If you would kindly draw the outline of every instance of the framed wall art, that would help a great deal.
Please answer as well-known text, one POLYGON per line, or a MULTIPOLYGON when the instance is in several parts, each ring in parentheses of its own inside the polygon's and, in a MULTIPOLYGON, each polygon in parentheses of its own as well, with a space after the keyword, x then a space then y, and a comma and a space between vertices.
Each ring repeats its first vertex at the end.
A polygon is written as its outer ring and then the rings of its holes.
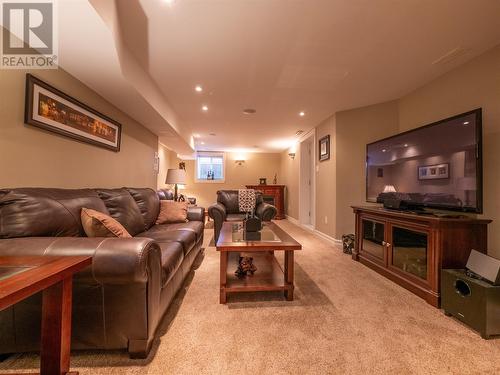
POLYGON ((451 176, 449 172, 450 164, 448 163, 441 164, 422 166, 418 166, 418 180, 428 180, 443 179, 447 179, 451 176))
POLYGON ((27 73, 26 82, 25 123, 40 128, 71 138, 87 143, 119 152, 121 139, 121 124, 104 115, 57 89, 27 73))
POLYGON ((326 135, 319 140, 319 161, 324 161, 330 159, 330 135, 326 135))

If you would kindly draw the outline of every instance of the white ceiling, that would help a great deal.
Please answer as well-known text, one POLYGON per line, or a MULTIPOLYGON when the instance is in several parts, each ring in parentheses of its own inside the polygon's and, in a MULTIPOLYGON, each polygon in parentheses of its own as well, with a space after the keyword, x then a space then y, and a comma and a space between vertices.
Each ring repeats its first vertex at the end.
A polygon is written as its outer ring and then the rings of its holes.
POLYGON ((176 124, 157 107, 148 105, 148 95, 127 76, 116 50, 116 33, 97 4, 103 0, 92 0, 95 10, 84 0, 60 1, 60 44, 61 66, 158 134, 184 153, 189 142, 187 133, 201 135, 196 141, 196 149, 229 150, 280 151, 288 147, 298 129, 307 131, 336 111, 367 105, 398 98, 500 43, 498 20, 500 1, 482 0, 234 0, 176 0, 170 5, 163 0, 138 0, 116 1, 120 38, 142 70, 142 74, 158 88, 166 105, 175 113, 176 124), (255 115, 242 114, 243 108, 256 108, 255 115), (201 94, 194 91, 195 84, 201 84, 205 90, 201 94), (432 64, 456 48, 457 53, 432 64), (200 109, 205 103, 210 108, 206 113, 200 109), (302 110, 307 113, 303 118, 297 114, 302 110))

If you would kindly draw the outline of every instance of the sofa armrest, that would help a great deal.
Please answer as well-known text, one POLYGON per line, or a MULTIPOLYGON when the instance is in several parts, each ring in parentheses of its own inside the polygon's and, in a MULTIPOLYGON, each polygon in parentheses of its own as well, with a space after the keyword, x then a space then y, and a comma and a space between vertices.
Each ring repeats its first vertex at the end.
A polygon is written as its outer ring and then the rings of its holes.
POLYGON ((226 220, 226 215, 227 217, 225 206, 220 203, 216 203, 211 205, 208 209, 208 214, 214 221, 223 222, 226 220))
POLYGON ((189 221, 199 221, 204 222, 205 216, 205 210, 203 207, 199 207, 195 206, 197 207, 188 207, 187 217, 189 221))
POLYGON ((257 206, 255 212, 256 216, 260 218, 263 221, 271 221, 276 216, 277 212, 277 211, 276 207, 270 204, 266 203, 262 203, 258 205, 257 206))
POLYGON ((93 257, 92 266, 78 274, 78 278, 86 279, 91 277, 100 284, 119 284, 144 283, 156 279, 160 282, 161 278, 161 252, 159 246, 155 241, 145 238, 98 238, 76 237, 27 237, 0 240, 0 256, 30 256, 34 255, 55 256, 87 255, 93 257))

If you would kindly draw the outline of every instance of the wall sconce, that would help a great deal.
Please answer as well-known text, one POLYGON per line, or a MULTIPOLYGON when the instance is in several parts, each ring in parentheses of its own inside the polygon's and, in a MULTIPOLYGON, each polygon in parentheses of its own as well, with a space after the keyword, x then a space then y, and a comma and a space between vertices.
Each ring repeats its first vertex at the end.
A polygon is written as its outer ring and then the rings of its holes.
POLYGON ((291 152, 288 154, 291 159, 294 160, 296 153, 295 152, 291 152))
POLYGON ((236 162, 235 163, 239 165, 239 166, 244 165, 242 164, 246 161, 245 160, 239 159, 234 161, 236 162))

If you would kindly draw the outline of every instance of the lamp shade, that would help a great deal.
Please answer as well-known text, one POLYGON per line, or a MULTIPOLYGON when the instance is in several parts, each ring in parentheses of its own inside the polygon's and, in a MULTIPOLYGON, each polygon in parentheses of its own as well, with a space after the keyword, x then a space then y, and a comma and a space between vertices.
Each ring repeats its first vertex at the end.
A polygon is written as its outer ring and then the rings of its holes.
POLYGON ((396 192, 396 190, 394 186, 395 185, 385 185, 383 192, 386 193, 396 192))
POLYGON ((181 169, 168 169, 165 183, 168 184, 186 184, 186 174, 185 170, 181 169))

